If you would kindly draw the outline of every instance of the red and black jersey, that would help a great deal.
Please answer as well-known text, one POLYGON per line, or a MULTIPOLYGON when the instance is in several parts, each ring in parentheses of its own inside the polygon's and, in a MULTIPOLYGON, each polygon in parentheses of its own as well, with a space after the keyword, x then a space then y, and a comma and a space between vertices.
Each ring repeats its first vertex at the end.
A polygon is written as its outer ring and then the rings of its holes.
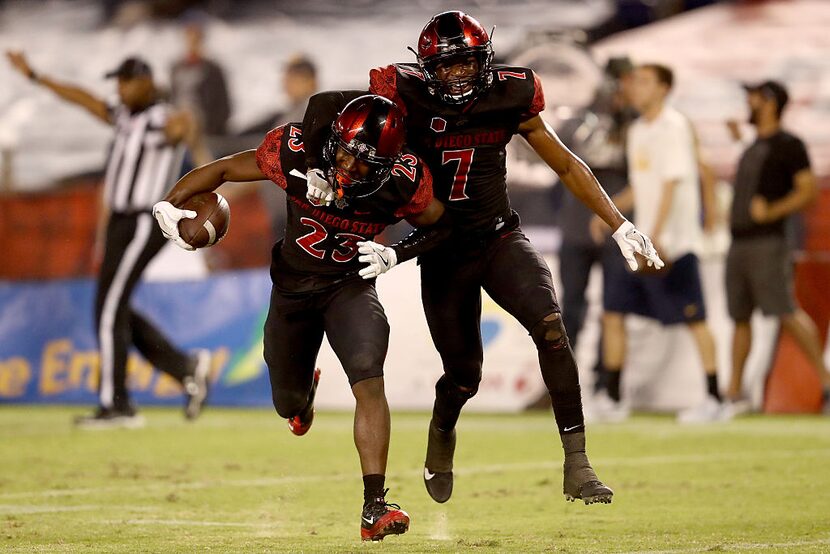
POLYGON ((450 211, 455 225, 463 231, 482 232, 496 228, 500 222, 508 221, 512 214, 506 189, 506 145, 517 132, 520 123, 544 110, 544 96, 538 77, 528 68, 496 65, 492 67, 492 85, 466 105, 449 105, 432 95, 417 64, 395 64, 370 71, 370 92, 393 100, 407 115, 407 145, 426 162, 433 174, 435 197, 443 202, 450 211))
POLYGON ((256 151, 256 159, 259 168, 270 180, 285 190, 287 197, 287 221, 284 239, 274 246, 271 272, 273 283, 283 292, 298 293, 320 290, 338 282, 358 277, 358 272, 363 266, 358 260, 356 242, 371 240, 387 226, 424 211, 433 197, 431 173, 418 157, 406 148, 394 166, 390 176, 378 190, 369 196, 348 200, 347 205, 314 206, 306 199, 307 185, 305 178, 290 174, 294 170, 304 177, 306 165, 301 123, 290 123, 271 130, 256 151))

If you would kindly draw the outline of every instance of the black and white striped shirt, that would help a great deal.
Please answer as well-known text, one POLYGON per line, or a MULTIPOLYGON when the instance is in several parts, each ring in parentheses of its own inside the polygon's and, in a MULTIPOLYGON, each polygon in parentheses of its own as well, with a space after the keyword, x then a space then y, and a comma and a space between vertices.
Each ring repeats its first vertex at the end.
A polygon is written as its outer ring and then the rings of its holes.
POLYGON ((105 202, 113 213, 132 213, 151 210, 153 205, 160 200, 173 185, 181 173, 186 147, 182 144, 169 144, 164 132, 166 123, 173 109, 171 105, 164 103, 156 103, 139 112, 131 113, 123 104, 116 107, 112 111, 116 135, 109 158, 105 175, 105 202))

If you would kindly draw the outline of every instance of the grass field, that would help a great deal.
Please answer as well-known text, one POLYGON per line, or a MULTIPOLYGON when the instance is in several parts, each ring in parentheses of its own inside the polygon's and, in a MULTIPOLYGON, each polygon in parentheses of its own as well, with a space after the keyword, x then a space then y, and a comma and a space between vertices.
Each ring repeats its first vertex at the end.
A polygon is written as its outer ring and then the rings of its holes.
POLYGON ((389 475, 390 500, 399 502, 413 517, 410 533, 375 544, 361 544, 358 530, 362 487, 352 440, 350 413, 321 413, 307 437, 295 438, 272 412, 210 409, 196 425, 183 422, 178 411, 148 408, 146 429, 88 432, 74 431, 68 422, 81 408, 1 407, 0 413, 0 552, 676 552, 743 551, 788 552, 830 552, 830 419, 813 417, 754 417, 712 427, 680 427, 666 417, 639 417, 621 426, 596 426, 590 429, 589 449, 600 476, 617 491, 612 505, 566 504, 561 493, 561 451, 548 414, 505 416, 465 414, 460 423, 455 495, 446 505, 433 504, 423 488, 421 476, 427 424, 427 414, 394 413, 389 475))

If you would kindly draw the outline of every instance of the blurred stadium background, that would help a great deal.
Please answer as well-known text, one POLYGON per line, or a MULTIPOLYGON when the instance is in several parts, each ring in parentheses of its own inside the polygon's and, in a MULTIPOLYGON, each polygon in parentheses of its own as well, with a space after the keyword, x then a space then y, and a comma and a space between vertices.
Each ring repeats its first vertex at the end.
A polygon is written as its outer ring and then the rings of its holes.
MULTIPOLYGON (((139 54, 152 63, 158 83, 170 86, 170 67, 184 55, 183 27, 197 11, 206 31, 205 53, 224 69, 232 108, 226 134, 208 137, 215 156, 257 146, 261 136, 256 129, 292 108, 283 86, 283 68, 300 54, 317 65, 319 89, 366 88, 368 68, 414 57, 406 50, 432 13, 457 7, 472 14, 488 28, 497 25, 493 45, 500 60, 534 67, 544 83, 549 107, 542 115, 558 129, 590 118, 589 105, 603 82, 603 69, 610 58, 629 55, 636 62, 656 61, 674 68, 678 80, 671 102, 693 120, 704 156, 717 172, 722 210, 727 213, 740 145, 731 140, 725 121, 748 118, 741 83, 776 78, 788 84, 792 98, 784 123, 804 139, 822 186, 818 203, 792 223, 798 245, 796 284, 798 298, 826 338, 830 315, 830 133, 830 2, 823 0, 586 0, 418 1, 367 0, 241 1, 0 0, 0 50, 23 49, 39 72, 80 84, 107 98, 116 93, 103 74, 129 55, 139 54)), ((0 483, 0 514, 16 514, 14 503, 33 501, 18 492, 37 488, 36 472, 16 488, 14 472, 38 467, 55 454, 48 431, 68 418, 68 412, 9 407, 14 404, 93 404, 97 356, 92 328, 94 284, 92 250, 96 221, 96 200, 112 130, 15 74, 4 59, 0 66, 0 404, 4 471, 0 483), (11 453, 14 440, 26 442, 20 458, 11 453)), ((267 267, 273 238, 262 190, 247 190, 232 199, 232 227, 222 245, 190 254, 170 246, 153 262, 136 303, 185 347, 211 349, 215 354, 213 406, 269 407, 271 402, 260 343, 270 286, 267 267)), ((385 384, 392 410, 427 410, 432 404, 434 382, 442 372, 421 311, 416 265, 407 263, 378 281, 392 329, 385 384)), ((705 391, 691 339, 683 329, 667 329, 633 316, 628 323, 636 330, 623 386, 634 407, 644 412, 672 412, 697 404, 705 391)), ((532 343, 522 328, 491 302, 485 302, 482 332, 485 342, 484 381, 468 409, 483 412, 521 412, 535 405, 544 392, 532 343)), ((821 386, 807 361, 771 319, 757 316, 745 388, 756 411, 770 413, 814 413, 821 409, 821 386)), ((511 200, 535 246, 544 252, 556 277, 563 190, 554 177, 518 148, 510 153, 508 176, 511 200)), ((717 340, 721 383, 729 379, 731 325, 725 307, 723 271, 729 235, 725 222, 706 238, 703 274, 711 325, 717 340)), ((727 424, 720 438, 672 429, 674 424, 658 419, 634 423, 622 433, 641 439, 650 433, 701 441, 703 449, 720 450, 734 433, 774 440, 786 434, 787 422, 760 429, 743 422, 727 424)), ((139 405, 179 405, 178 388, 136 355, 130 361, 131 382, 139 405)), ((602 278, 595 270, 589 289, 590 307, 577 352, 584 392, 592 389, 602 278)), ((319 409, 350 409, 353 399, 334 355, 325 345, 318 364, 326 371, 316 400, 319 409)), ((827 425, 798 418, 792 426, 809 426, 798 437, 824 437, 805 458, 827 467, 827 425)), ((225 411, 206 415, 208 431, 252 422, 244 416, 225 411)), ((820 542, 781 546, 786 551, 827 551, 826 530, 818 527, 820 542)), ((101 483, 89 476, 43 483, 47 486, 77 488, 101 483)), ((523 550, 510 542, 494 544, 453 543, 455 549, 523 550)), ((611 544, 577 541, 573 551, 616 550, 611 544)), ((163 411, 149 423, 182 432, 163 411)), ((349 430, 343 417, 331 416, 344 436, 349 430)), ((74 436, 62 427, 55 439, 61 444, 74 436)), ((611 437, 614 432, 603 428, 591 446, 611 437)), ((601 450, 607 457, 624 456, 613 446, 601 450)), ((77 449, 72 463, 83 465, 84 453, 77 449)), ((809 475, 795 471, 793 487, 809 475)), ((656 541, 644 548, 666 548, 670 543, 656 541)), ((417 457, 398 469, 419 467, 417 457)), ((699 537, 680 545, 696 549, 699 537)), ((531 551, 555 547, 534 542, 531 551)), ((9 526, 8 539, 23 537, 9 526)), ((253 426, 275 430, 256 418, 253 426)), ((100 439, 83 438, 90 449, 100 439)), ((695 480, 694 467, 682 479, 695 480)), ((492 448, 510 448, 508 439, 492 448)), ((494 420, 474 420, 481 427, 494 420)))

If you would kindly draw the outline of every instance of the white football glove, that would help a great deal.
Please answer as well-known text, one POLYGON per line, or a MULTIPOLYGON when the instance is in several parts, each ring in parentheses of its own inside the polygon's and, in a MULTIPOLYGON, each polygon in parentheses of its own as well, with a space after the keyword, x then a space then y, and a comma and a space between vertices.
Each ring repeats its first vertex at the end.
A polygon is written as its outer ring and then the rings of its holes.
POLYGON ((184 210, 177 208, 167 201, 160 201, 153 206, 152 212, 160 227, 164 236, 183 249, 191 251, 196 249, 182 239, 179 233, 178 224, 181 219, 192 219, 196 217, 197 213, 191 210, 184 210))
POLYGON ((334 200, 335 196, 334 190, 326 178, 324 172, 319 169, 311 169, 306 173, 307 187, 307 199, 316 206, 327 206, 334 200))
POLYGON ((660 258, 653 245, 649 237, 637 230, 631 222, 625 221, 612 235, 632 271, 638 270, 638 263, 634 255, 636 252, 647 259, 647 266, 659 269, 664 267, 664 263, 660 258))
POLYGON ((371 241, 357 241, 358 251, 361 255, 358 260, 368 265, 359 271, 359 275, 364 279, 370 279, 375 278, 391 269, 397 262, 396 250, 371 241))

